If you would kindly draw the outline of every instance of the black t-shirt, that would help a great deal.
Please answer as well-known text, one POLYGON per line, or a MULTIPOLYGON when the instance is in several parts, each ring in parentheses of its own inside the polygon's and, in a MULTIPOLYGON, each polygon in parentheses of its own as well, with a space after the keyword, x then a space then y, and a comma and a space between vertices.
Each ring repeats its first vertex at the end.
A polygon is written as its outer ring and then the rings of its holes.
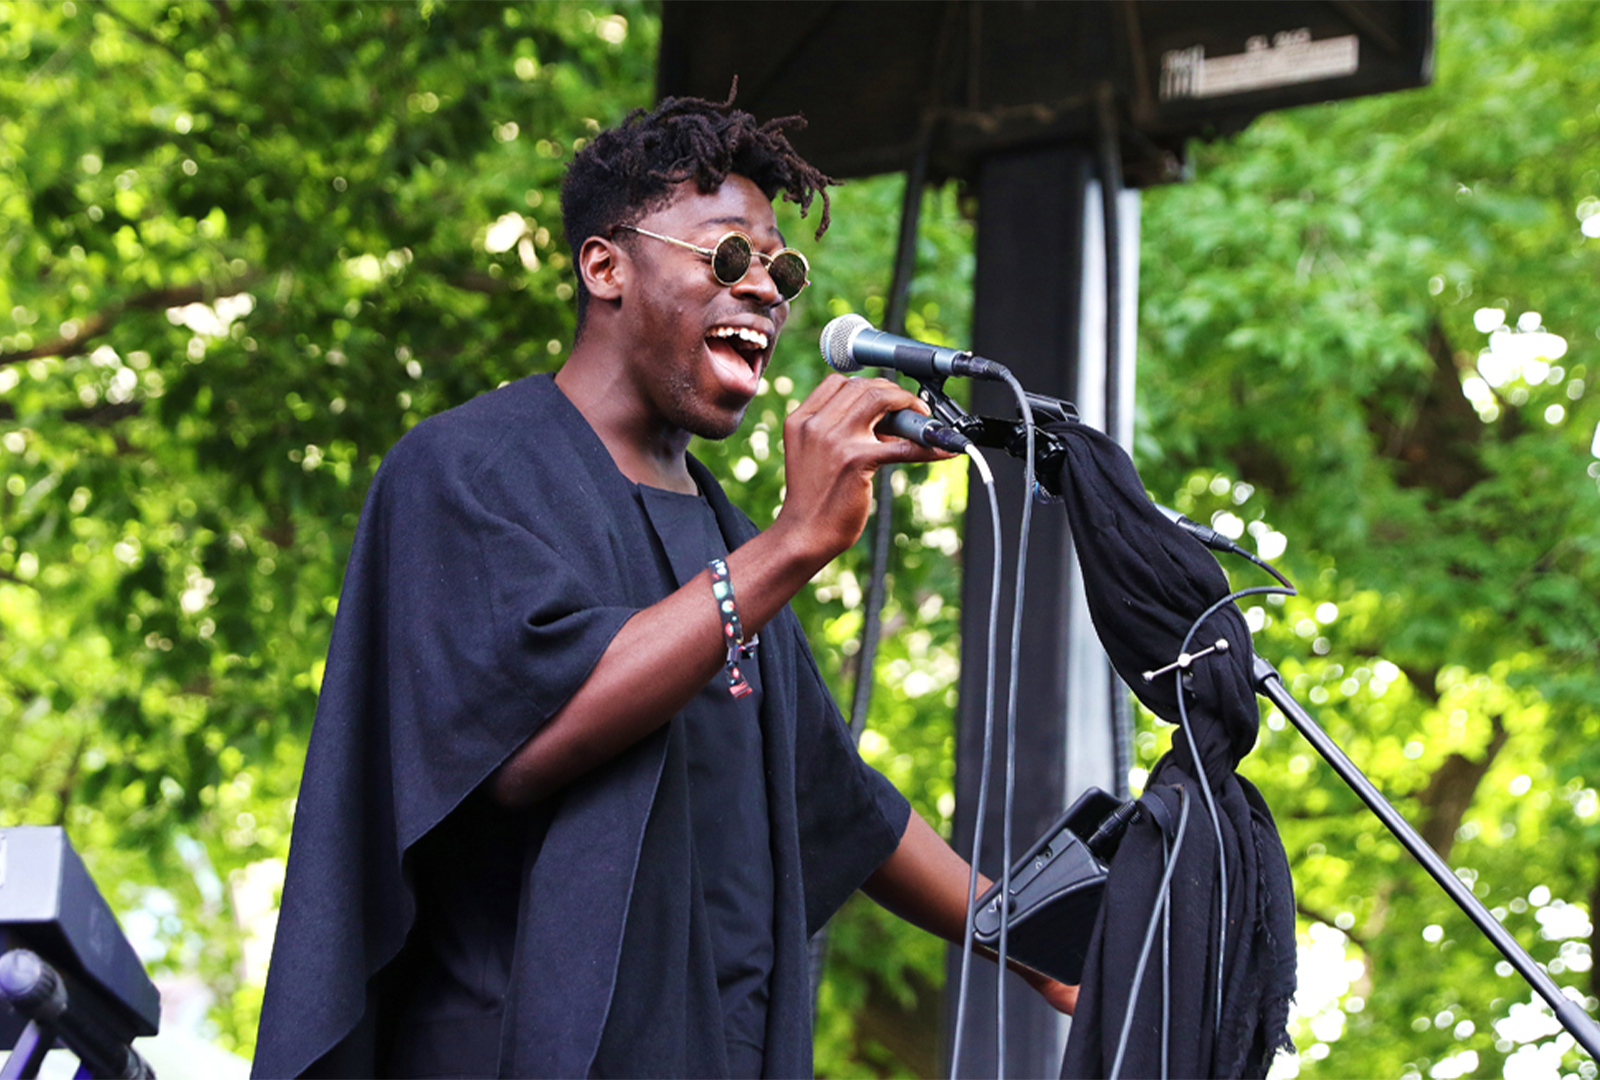
MULTIPOLYGON (((736 698, 730 693, 726 674, 719 672, 682 711, 688 755, 693 843, 711 930, 731 1076, 760 1076, 770 975, 774 956, 772 929, 774 893, 762 736, 759 719, 762 696, 758 663, 740 665, 754 693, 736 698)), ((639 494, 680 586, 702 572, 710 558, 727 555, 728 548, 706 499, 643 486, 639 494)))
POLYGON ((548 825, 550 806, 519 812, 500 808, 480 787, 413 849, 411 863, 417 898, 417 916, 406 952, 378 978, 384 1005, 380 1017, 378 1075, 397 1079, 494 1076, 499 1072, 503 1008, 513 963, 524 851, 548 825))

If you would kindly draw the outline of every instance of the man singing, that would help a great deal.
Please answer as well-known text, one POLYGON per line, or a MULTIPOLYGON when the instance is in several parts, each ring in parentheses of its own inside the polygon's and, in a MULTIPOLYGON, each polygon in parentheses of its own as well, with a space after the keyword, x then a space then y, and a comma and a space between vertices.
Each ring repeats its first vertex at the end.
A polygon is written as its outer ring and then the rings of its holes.
MULTIPOLYGON (((806 210, 831 182, 793 153, 778 121, 762 125, 730 105, 675 98, 593 139, 570 165, 561 204, 578 280, 577 340, 558 375, 528 377, 418 425, 389 453, 370 490, 347 571, 306 766, 255 1064, 256 1075, 801 1077, 812 1075, 808 939, 858 886, 898 914, 954 942, 962 939, 968 868, 880 775, 860 761, 786 602, 863 531, 877 467, 942 455, 873 430, 889 411, 923 406, 889 381, 830 376, 784 423, 786 498, 777 520, 759 532, 686 449, 692 435, 721 440, 737 430, 808 270, 804 255, 785 246, 771 204, 780 193, 806 210)), ((1053 1005, 1069 1012, 1076 989, 1029 975, 1053 1005)))

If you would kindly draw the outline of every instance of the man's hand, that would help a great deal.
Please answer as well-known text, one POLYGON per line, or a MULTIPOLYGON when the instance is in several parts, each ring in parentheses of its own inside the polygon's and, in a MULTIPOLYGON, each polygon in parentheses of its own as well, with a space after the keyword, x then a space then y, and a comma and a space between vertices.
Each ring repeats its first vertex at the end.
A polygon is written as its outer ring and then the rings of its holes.
MULTIPOLYGON (((1060 982, 1020 962, 1013 957, 1008 957, 1007 967, 1023 979, 1055 1009, 1067 1015, 1073 1015, 1079 994, 1079 986, 1060 982)), ((991 947, 974 944, 973 951, 995 962, 998 957, 997 951, 991 947)), ((992 882, 981 876, 980 892, 987 889, 992 882)))
POLYGON ((1059 982, 1033 970, 1017 965, 1014 969, 1057 1011, 1069 1016, 1074 1013, 1079 994, 1079 986, 1059 982))
POLYGON ((910 409, 927 415, 927 406, 909 391, 884 379, 847 377, 831 373, 784 422, 786 495, 783 508, 772 529, 791 534, 797 546, 808 553, 816 571, 855 542, 863 530, 873 501, 872 482, 876 469, 888 463, 942 460, 950 455, 901 438, 877 435, 875 427, 891 410, 910 409))

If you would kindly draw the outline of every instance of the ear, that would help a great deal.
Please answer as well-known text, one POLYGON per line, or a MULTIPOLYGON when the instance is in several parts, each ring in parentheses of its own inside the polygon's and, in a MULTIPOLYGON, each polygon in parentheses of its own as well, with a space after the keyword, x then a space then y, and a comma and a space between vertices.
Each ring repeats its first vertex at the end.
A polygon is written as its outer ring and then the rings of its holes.
POLYGON ((619 299, 626 280, 628 270, 626 256, 614 242, 597 236, 586 239, 578 253, 577 271, 592 298, 611 301, 619 299))

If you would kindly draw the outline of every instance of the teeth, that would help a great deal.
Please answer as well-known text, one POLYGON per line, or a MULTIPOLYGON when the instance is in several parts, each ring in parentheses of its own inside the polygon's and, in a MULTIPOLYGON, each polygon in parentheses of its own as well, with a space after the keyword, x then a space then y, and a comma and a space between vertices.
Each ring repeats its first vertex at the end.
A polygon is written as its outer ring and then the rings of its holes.
POLYGON ((708 336, 718 338, 737 338, 754 346, 759 349, 765 349, 768 344, 768 337, 759 331, 740 327, 717 327, 712 330, 708 336))

